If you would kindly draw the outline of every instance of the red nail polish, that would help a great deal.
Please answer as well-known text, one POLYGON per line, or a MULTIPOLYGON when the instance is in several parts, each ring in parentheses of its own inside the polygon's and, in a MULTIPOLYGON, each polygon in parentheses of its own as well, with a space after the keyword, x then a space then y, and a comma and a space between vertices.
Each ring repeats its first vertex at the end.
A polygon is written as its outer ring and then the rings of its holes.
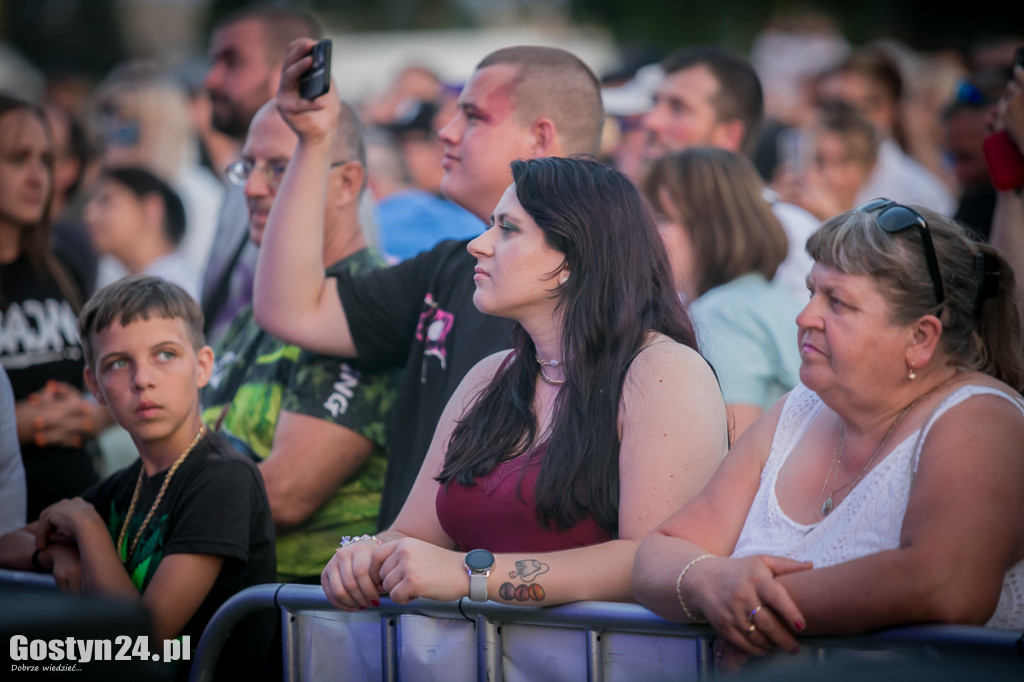
POLYGON ((380 601, 375 599, 376 600, 371 600, 371 604, 375 607, 379 607, 380 605, 380 601))
POLYGON ((794 624, 794 628, 799 631, 804 629, 804 623, 801 621, 796 621, 794 624))

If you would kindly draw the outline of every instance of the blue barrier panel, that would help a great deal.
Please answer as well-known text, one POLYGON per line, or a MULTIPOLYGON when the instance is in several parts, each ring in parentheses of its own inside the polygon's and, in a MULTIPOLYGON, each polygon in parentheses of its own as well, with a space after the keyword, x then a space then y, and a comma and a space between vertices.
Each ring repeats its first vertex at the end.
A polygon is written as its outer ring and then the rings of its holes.
MULTIPOLYGON (((292 682, 320 677, 308 664, 319 662, 320 673, 335 679, 360 679, 353 666, 358 655, 344 656, 324 638, 310 642, 311 633, 322 633, 337 624, 362 624, 363 650, 357 636, 350 643, 381 679, 434 679, 436 672, 418 670, 416 666, 437 665, 449 679, 461 679, 466 671, 443 667, 468 656, 469 678, 499 682, 506 678, 528 679, 539 674, 531 665, 546 665, 547 678, 600 680, 667 679, 709 680, 715 673, 708 644, 715 633, 705 626, 674 624, 635 604, 582 602, 547 608, 487 603, 416 600, 403 606, 382 598, 380 607, 349 615, 331 608, 319 587, 286 584, 257 586, 238 593, 219 610, 204 633, 192 668, 192 682, 210 681, 221 645, 236 623, 251 612, 272 605, 281 608, 285 626, 285 679, 292 682), (649 658, 665 655, 665 643, 674 641, 693 654, 665 656, 662 668, 649 665, 649 658), (465 649, 466 635, 457 628, 471 628, 476 651, 465 649), (452 658, 435 657, 446 645, 461 646, 452 658), (423 645, 422 636, 442 635, 440 640, 423 645), (514 642, 521 637, 526 641, 527 655, 514 642), (422 627, 425 620, 448 625, 422 627), (529 633, 531 628, 541 628, 543 634, 529 633)), ((882 661, 967 660, 997 661, 1015 679, 1024 679, 1024 657, 1020 632, 969 626, 926 625, 893 629, 859 636, 803 638, 799 664, 866 659, 860 652, 883 654, 882 661)), ((780 655, 775 661, 800 669, 780 655)))
POLYGON ((57 586, 54 578, 51 574, 17 571, 8 569, 0 568, 0 584, 10 587, 22 587, 38 589, 51 589, 56 590, 57 586))
MULTIPOLYGON (((553 607, 526 607, 488 602, 416 600, 403 606, 382 598, 380 607, 351 614, 332 609, 319 586, 269 584, 247 588, 227 601, 211 619, 196 650, 190 679, 197 682, 211 681, 220 651, 235 625, 252 613, 272 606, 282 611, 285 679, 291 682, 319 679, 360 679, 364 676, 386 680, 469 679, 516 682, 521 679, 653 680, 668 679, 707 680, 716 674, 708 645, 715 633, 707 627, 672 623, 635 604, 582 602, 553 607), (360 625, 363 633, 351 640, 356 646, 367 645, 354 657, 345 658, 331 645, 331 628, 360 625), (371 672, 352 670, 353 658, 361 658, 371 672), (431 658, 446 646, 450 647, 449 658, 431 658)), ((923 625, 891 629, 857 636, 801 638, 802 654, 794 660, 783 655, 750 665, 743 678, 767 682, 845 675, 845 679, 902 679, 922 675, 936 679, 1024 679, 1024 632, 970 626, 923 625)), ((11 591, 56 590, 52 576, 0 569, 0 585, 11 591)))

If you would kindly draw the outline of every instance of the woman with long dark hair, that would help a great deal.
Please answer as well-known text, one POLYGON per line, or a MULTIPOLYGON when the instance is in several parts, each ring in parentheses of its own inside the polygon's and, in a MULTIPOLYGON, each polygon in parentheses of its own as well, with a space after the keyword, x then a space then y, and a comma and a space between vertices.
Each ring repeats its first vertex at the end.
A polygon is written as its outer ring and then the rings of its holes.
POLYGON ((0 359, 10 378, 16 399, 17 428, 26 474, 29 518, 35 518, 49 503, 76 495, 98 479, 86 447, 90 438, 110 419, 106 410, 82 395, 83 363, 76 328, 76 315, 82 297, 50 248, 50 208, 53 192, 53 145, 44 113, 38 108, 7 95, 0 95, 0 314, 0 359))
POLYGON ((376 537, 346 538, 321 576, 325 592, 334 605, 349 610, 374 604, 381 592, 400 602, 421 596, 444 601, 464 597, 550 605, 578 600, 632 600, 629 575, 637 544, 674 506, 696 494, 713 473, 728 447, 724 404, 712 370, 695 349, 693 329, 679 301, 650 210, 631 181, 619 172, 590 160, 549 158, 512 162, 513 183, 496 206, 491 227, 467 247, 476 258, 474 304, 482 311, 518 322, 513 348, 484 359, 469 373, 448 404, 414 488, 392 527, 376 537))

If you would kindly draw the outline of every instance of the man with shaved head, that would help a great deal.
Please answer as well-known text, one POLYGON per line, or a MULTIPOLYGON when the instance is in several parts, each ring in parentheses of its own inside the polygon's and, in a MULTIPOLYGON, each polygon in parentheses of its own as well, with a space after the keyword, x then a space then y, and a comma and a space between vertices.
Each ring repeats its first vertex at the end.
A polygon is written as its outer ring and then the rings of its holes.
MULTIPOLYGON (((305 348, 350 357, 374 367, 405 368, 389 439, 389 460, 379 524, 388 527, 400 509, 416 477, 445 404, 468 370, 485 356, 509 346, 511 322, 482 315, 473 304, 475 258, 466 251, 467 240, 441 242, 435 248, 389 269, 358 275, 327 276, 321 265, 317 207, 324 170, 319 164, 330 144, 330 103, 308 102, 297 96, 297 75, 307 63, 312 40, 295 43, 286 59, 278 96, 279 109, 299 136, 299 144, 283 182, 267 230, 258 265, 254 300, 257 320, 271 332, 305 348)), ((597 152, 603 117, 598 81, 589 68, 571 53, 555 48, 525 46, 498 50, 481 61, 461 93, 455 118, 438 133, 445 145, 443 193, 481 219, 481 229, 511 180, 511 160, 597 152)))

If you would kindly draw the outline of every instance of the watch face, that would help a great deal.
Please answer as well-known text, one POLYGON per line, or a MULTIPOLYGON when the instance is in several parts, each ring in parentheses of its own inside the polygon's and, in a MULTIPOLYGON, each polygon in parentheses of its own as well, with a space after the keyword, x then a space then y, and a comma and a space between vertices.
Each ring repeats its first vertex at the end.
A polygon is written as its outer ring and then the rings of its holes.
POLYGON ((465 557, 465 565, 470 571, 477 572, 483 572, 492 568, 494 563, 494 557, 492 553, 486 550, 480 549, 474 549, 467 553, 465 557))

